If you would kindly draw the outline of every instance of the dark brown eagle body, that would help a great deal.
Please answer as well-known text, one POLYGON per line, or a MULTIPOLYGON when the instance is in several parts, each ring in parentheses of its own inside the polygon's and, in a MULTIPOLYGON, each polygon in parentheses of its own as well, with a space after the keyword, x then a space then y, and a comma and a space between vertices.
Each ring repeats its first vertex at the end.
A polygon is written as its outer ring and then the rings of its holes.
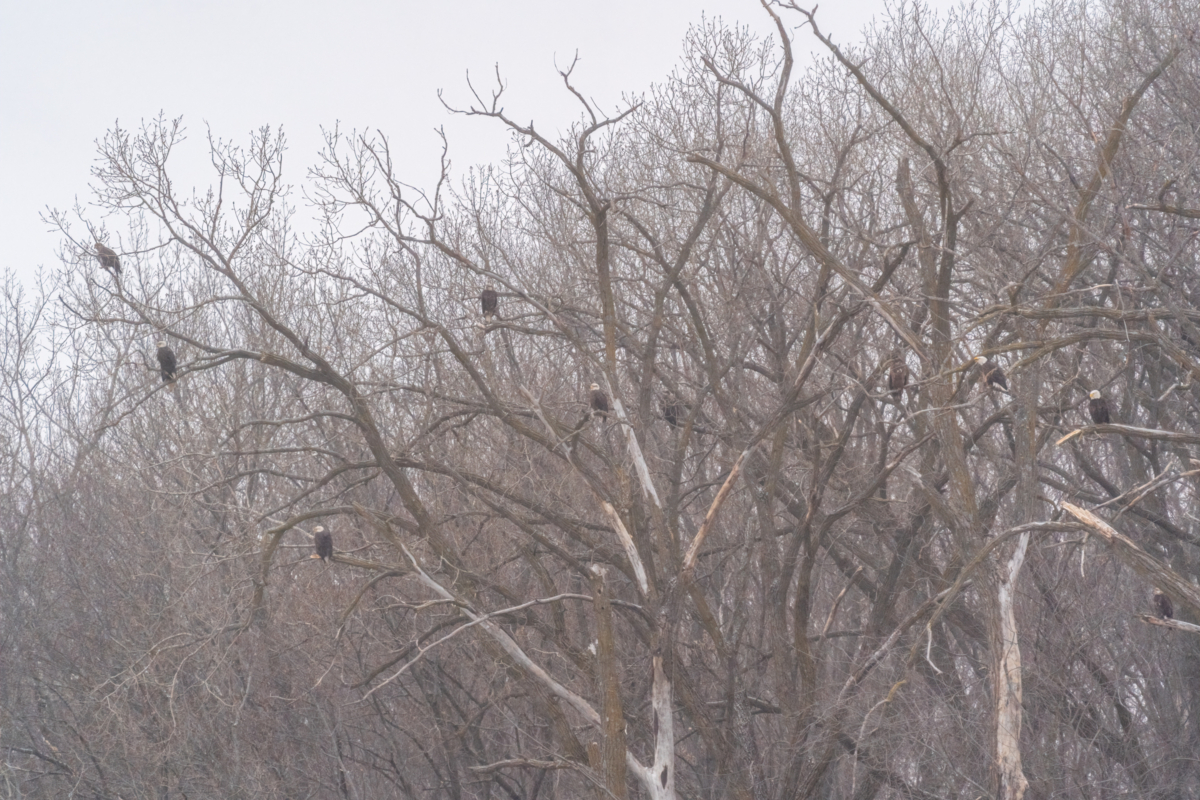
POLYGON ((321 526, 315 526, 313 534, 313 539, 316 551, 315 556, 327 562, 333 555, 333 545, 331 533, 321 526))
POLYGON ((589 403, 592 413, 606 419, 610 408, 607 396, 597 383, 590 386, 589 403))
POLYGON ((103 268, 119 275, 121 271, 120 260, 116 252, 100 242, 96 242, 94 246, 97 253, 97 257, 102 267, 103 268))
POLYGON ((171 349, 167 346, 165 341, 159 341, 157 344, 157 359, 160 365, 160 371, 164 383, 172 384, 176 380, 177 370, 177 360, 175 355, 171 349))
POLYGON ((663 419, 672 427, 679 427, 681 424, 681 420, 687 416, 687 411, 685 407, 673 398, 663 399, 661 406, 663 419))
POLYGON ((989 388, 997 387, 1007 392, 1009 388, 1005 374, 999 365, 995 362, 983 356, 977 356, 974 361, 980 366, 985 382, 989 388))
POLYGON ((893 399, 900 401, 903 391, 908 384, 909 370, 906 364, 902 361, 897 359, 893 363, 888 374, 888 388, 893 399))
POLYGON ((493 289, 484 289, 480 296, 482 314, 485 320, 498 316, 498 295, 493 289))
POLYGON ((1156 587, 1153 594, 1153 601, 1159 617, 1165 620, 1169 620, 1173 618, 1173 604, 1169 597, 1156 587))
POLYGON ((1088 405, 1089 411, 1092 421, 1096 424, 1109 424, 1111 421, 1110 410, 1106 399, 1101 395, 1099 391, 1092 391, 1089 395, 1089 401, 1088 405))

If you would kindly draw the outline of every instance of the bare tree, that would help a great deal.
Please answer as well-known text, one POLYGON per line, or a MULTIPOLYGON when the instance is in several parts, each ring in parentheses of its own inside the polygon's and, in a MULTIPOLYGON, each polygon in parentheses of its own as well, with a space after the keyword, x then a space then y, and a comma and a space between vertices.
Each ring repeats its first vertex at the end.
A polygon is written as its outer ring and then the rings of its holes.
POLYGON ((8 285, 0 424, 3 579, 0 784, 11 797, 702 797, 767 798, 1191 796, 1200 790, 1200 655, 1196 518, 1200 289, 1195 284, 1200 88, 1193 15, 1169 3, 963 8, 944 18, 904 5, 853 48, 830 40, 813 10, 765 2, 777 35, 766 42, 711 21, 690 31, 679 70, 645 96, 605 111, 562 69, 563 96, 581 109, 578 124, 554 137, 503 104, 503 81, 470 84, 457 111, 514 138, 507 161, 453 183, 447 154, 440 183, 426 194, 408 185, 385 133, 332 131, 303 188, 317 219, 300 235, 279 133, 262 128, 243 147, 210 138, 214 188, 183 198, 169 176, 185 128, 166 118, 105 135, 95 180, 106 227, 82 209, 52 216, 64 235, 63 268, 34 296, 8 285), (792 57, 795 37, 813 37, 827 55, 805 67, 792 57), (101 237, 122 255, 120 275, 99 268, 92 245, 101 237), (154 355, 160 339, 177 354, 176 382, 164 384, 154 355), (1174 600, 1176 621, 1150 617, 1153 586, 1174 600), (311 557, 316 526, 332 534, 330 561, 311 557), (1087 416, 1093 390, 1109 403, 1108 423, 1087 416), (1006 389, 977 365, 977 356, 1004 371, 1006 389), (902 363, 909 381, 897 391, 886 375, 902 363))

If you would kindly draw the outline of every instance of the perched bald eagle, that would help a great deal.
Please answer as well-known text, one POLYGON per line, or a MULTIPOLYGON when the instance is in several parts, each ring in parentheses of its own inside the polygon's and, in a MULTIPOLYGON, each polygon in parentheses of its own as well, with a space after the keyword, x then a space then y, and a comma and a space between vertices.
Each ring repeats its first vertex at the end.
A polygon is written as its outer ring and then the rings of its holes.
POLYGON ((1163 620, 1169 620, 1173 618, 1173 604, 1169 597, 1156 587, 1153 593, 1153 601, 1158 614, 1163 620))
POLYGON ((498 316, 498 295, 493 289, 486 289, 482 291, 480 298, 483 318, 486 320, 498 316))
POLYGON ((1111 420, 1109 407, 1106 399, 1096 390, 1089 392, 1089 399, 1088 408, 1092 419, 1095 424, 1108 424, 1111 420))
POLYGON ((156 342, 157 352, 157 359, 160 365, 160 370, 164 383, 173 384, 176 379, 177 369, 177 360, 175 355, 172 350, 168 347, 165 341, 160 340, 156 342))
POLYGON ((903 391, 908 384, 909 370, 906 364, 903 360, 897 359, 893 362, 888 374, 888 388, 893 399, 900 401, 903 391))
POLYGON ((989 388, 994 387, 998 387, 1007 393, 1008 387, 1006 376, 999 365, 983 355, 975 357, 974 361, 980 365, 985 381, 989 388))
POLYGON ((663 399, 661 405, 662 415, 665 421, 672 427, 680 427, 682 421, 689 413, 686 406, 673 397, 668 397, 663 399))
POLYGON ((112 271, 114 274, 119 275, 121 271, 120 260, 116 252, 100 242, 96 241, 94 246, 102 268, 112 271))
POLYGON ((313 537, 316 553, 310 558, 319 558, 327 562, 329 558, 333 555, 333 545, 331 533, 322 526, 316 526, 313 530, 313 537))
POLYGON ((607 396, 597 383, 593 383, 590 387, 589 404, 593 414, 605 419, 610 409, 609 402, 607 396))

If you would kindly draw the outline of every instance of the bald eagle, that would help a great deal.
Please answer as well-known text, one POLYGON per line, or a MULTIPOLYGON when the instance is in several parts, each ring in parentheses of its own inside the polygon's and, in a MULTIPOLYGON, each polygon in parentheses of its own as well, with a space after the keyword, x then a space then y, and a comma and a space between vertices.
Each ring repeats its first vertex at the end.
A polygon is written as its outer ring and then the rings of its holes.
POLYGON ((1008 385, 1006 377, 1003 371, 999 365, 983 355, 975 357, 974 361, 980 365, 986 383, 989 387, 997 387, 1006 392, 1008 391, 1008 385))
POLYGON ((322 526, 316 526, 313 530, 313 537, 316 553, 310 558, 319 558, 327 562, 333 554, 332 534, 322 526))
POLYGON ((1153 602, 1160 618, 1165 620, 1169 620, 1173 618, 1173 604, 1169 597, 1156 587, 1153 593, 1153 602))
POLYGON ((100 242, 96 241, 94 246, 102 268, 112 271, 114 274, 119 275, 121 271, 120 260, 116 252, 100 242))
POLYGON ((909 370, 906 364, 903 360, 897 359, 893 363, 888 374, 888 388, 893 399, 897 401, 901 399, 903 391, 908 384, 909 370))
POLYGON ((177 371, 177 360, 175 355, 172 350, 168 347, 165 341, 160 340, 156 342, 157 352, 157 359, 160 365, 160 370, 162 377, 164 383, 173 384, 176 379, 177 371))
POLYGON ((486 320, 498 316, 498 295, 493 289, 486 289, 482 291, 480 298, 483 318, 486 320))
POLYGON ((610 409, 609 402, 607 396, 597 383, 593 383, 590 387, 589 403, 593 414, 605 419, 610 409))
POLYGON ((689 413, 687 408, 673 397, 668 397, 663 399, 661 405, 662 415, 665 421, 672 427, 680 427, 682 421, 689 413))
POLYGON ((1109 407, 1106 399, 1096 390, 1089 392, 1089 401, 1088 406, 1091 418, 1095 424, 1108 424, 1111 420, 1109 407))

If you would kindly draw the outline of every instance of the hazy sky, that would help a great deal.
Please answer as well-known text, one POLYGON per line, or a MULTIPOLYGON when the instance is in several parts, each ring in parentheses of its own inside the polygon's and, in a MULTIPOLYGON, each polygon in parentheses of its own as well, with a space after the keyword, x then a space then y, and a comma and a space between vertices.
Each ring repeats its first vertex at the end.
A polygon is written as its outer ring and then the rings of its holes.
MULTIPOLYGON (((773 30, 757 0, 604 0, 585 3, 566 0, 462 0, 452 3, 411 0, 287 0, 35 0, 0 0, 0 266, 27 278, 41 265, 53 266, 58 239, 38 217, 48 207, 64 209, 89 202, 96 141, 119 120, 124 129, 157 116, 182 117, 190 139, 183 157, 197 163, 205 154, 205 133, 242 144, 261 125, 282 126, 289 140, 284 178, 299 185, 321 146, 320 126, 382 130, 408 159, 398 167, 404 181, 425 188, 436 178, 440 145, 434 129, 445 126, 456 176, 472 165, 502 158, 509 138, 498 122, 449 116, 437 98, 439 88, 451 103, 467 105, 466 74, 490 87, 497 63, 508 85, 504 107, 516 120, 534 120, 541 131, 557 130, 577 118, 578 106, 562 89, 554 64, 567 65, 577 50, 576 86, 607 109, 614 108, 623 92, 637 94, 664 78, 678 61, 686 29, 705 15, 743 23, 764 34, 773 30)), ((818 21, 838 41, 858 40, 861 28, 884 9, 884 0, 842 0, 818 11, 818 21)), ((796 44, 810 46, 813 37, 801 31, 796 44)), ((104 224, 97 208, 87 216, 104 224)), ((109 229, 123 229, 120 220, 110 220, 109 229)))

